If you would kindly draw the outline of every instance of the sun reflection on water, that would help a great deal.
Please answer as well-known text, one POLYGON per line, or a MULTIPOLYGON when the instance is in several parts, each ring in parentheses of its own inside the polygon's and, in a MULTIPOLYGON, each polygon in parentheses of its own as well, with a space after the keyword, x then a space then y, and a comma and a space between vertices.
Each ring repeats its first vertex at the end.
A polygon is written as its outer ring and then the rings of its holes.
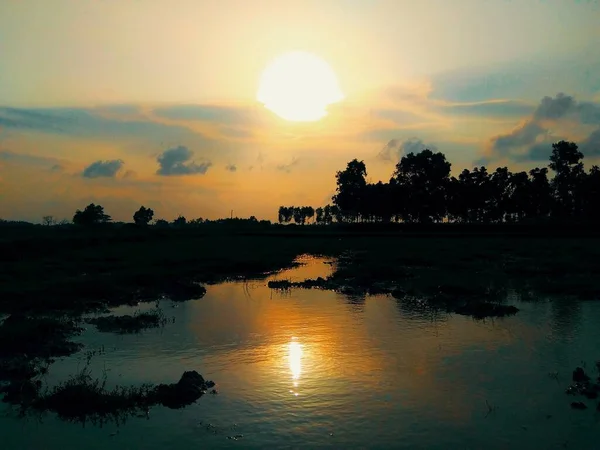
MULTIPOLYGON (((289 365, 292 376, 293 384, 294 388, 298 388, 298 381, 300 377, 301 373, 302 365, 301 361, 302 357, 302 348, 301 344, 294 340, 296 338, 292 338, 292 340, 289 344, 288 350, 289 365)), ((291 391, 295 396, 299 395, 297 391, 291 390, 291 391)))

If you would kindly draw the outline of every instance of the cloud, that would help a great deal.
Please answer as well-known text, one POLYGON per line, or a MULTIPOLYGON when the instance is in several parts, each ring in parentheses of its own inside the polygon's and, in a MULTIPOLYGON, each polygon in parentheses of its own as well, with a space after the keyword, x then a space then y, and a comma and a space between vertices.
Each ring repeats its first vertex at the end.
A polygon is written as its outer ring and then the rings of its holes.
POLYGON ((431 144, 425 145, 423 141, 415 137, 407 140, 402 141, 399 139, 393 139, 388 142, 377 155, 378 159, 386 161, 392 161, 395 163, 399 161, 405 155, 409 153, 417 153, 425 149, 428 149, 433 151, 437 151, 437 147, 431 144))
POLYGON ((506 100, 491 100, 491 101, 460 103, 449 104, 441 106, 440 111, 454 115, 485 117, 497 117, 501 118, 510 117, 520 117, 529 115, 533 112, 534 108, 531 104, 522 101, 506 100))
POLYGON ((545 119, 556 120, 564 117, 567 113, 573 109, 576 103, 573 97, 562 93, 558 93, 555 98, 545 96, 541 101, 534 113, 533 118, 538 120, 545 119))
POLYGON ((233 164, 228 164, 225 168, 227 171, 232 172, 236 172, 237 170, 237 166, 233 164))
POLYGON ((536 142, 537 138, 547 132, 547 130, 536 122, 532 121, 527 121, 508 134, 500 135, 492 139, 493 145, 493 149, 504 155, 510 153, 513 148, 530 145, 536 142))
MULTIPOLYGON (((551 151, 551 143, 559 140, 554 136, 550 137, 550 127, 563 121, 571 121, 583 125, 600 124, 600 104, 589 102, 577 102, 574 97, 563 93, 559 93, 554 97, 544 96, 530 117, 519 126, 509 133, 496 136, 491 139, 492 156, 509 157, 517 161, 541 161, 547 159, 551 151)), ((600 133, 593 132, 590 136, 580 144, 580 149, 585 154, 599 154, 597 149, 600 137, 600 133)))
POLYGON ((299 164, 300 160, 294 157, 290 163, 277 165, 276 168, 278 171, 282 171, 287 173, 291 172, 293 168, 299 164))
POLYGON ((93 109, 73 108, 47 108, 29 109, 0 107, 0 126, 18 130, 29 130, 47 133, 87 138, 113 139, 131 137, 141 137, 159 140, 172 140, 202 136, 201 135, 184 126, 173 124, 165 124, 146 119, 133 120, 115 117, 105 117, 98 111, 93 109))
POLYGON ((51 170, 55 170, 55 167, 62 167, 61 161, 56 158, 35 155, 24 153, 19 153, 13 152, 9 150, 0 150, 0 160, 21 164, 33 166, 39 166, 48 168, 51 170))
POLYGON ((600 103, 584 102, 580 102, 576 107, 577 113, 582 124, 600 125, 600 103))
POLYGON ((259 111, 255 108, 241 106, 237 107, 213 105, 202 105, 189 104, 185 105, 173 105, 154 109, 153 112, 156 116, 172 120, 199 121, 217 122, 221 124, 247 124, 256 123, 259 119, 259 111))
POLYGON ((124 173, 123 178, 128 179, 132 179, 136 177, 137 175, 138 174, 134 171, 132 170, 128 170, 124 173))
POLYGON ((121 169, 125 162, 119 159, 120 160, 111 160, 101 161, 101 160, 94 162, 84 169, 81 175, 86 178, 94 178, 107 177, 114 178, 119 170, 121 169))
POLYGON ((434 75, 430 80, 432 88, 429 98, 453 102, 478 102, 493 99, 512 99, 516 98, 533 101, 554 90, 559 86, 580 96, 591 97, 599 90, 600 84, 596 75, 600 70, 600 61, 598 57, 598 50, 594 50, 594 54, 590 54, 583 58, 576 59, 575 55, 565 58, 541 59, 536 61, 515 60, 509 63, 489 64, 479 67, 467 67, 434 75))
POLYGON ((179 146, 164 151, 164 152, 157 157, 157 161, 159 164, 159 168, 156 173, 159 175, 169 176, 200 174, 205 174, 212 165, 211 161, 204 161, 199 164, 192 160, 193 152, 184 146, 179 146))
POLYGON ((65 169, 64 168, 63 166, 59 164, 55 164, 49 169, 53 172, 61 172, 65 169))
POLYGON ((596 156, 600 155, 600 127, 593 131, 585 140, 580 143, 580 149, 584 155, 590 155, 596 156))

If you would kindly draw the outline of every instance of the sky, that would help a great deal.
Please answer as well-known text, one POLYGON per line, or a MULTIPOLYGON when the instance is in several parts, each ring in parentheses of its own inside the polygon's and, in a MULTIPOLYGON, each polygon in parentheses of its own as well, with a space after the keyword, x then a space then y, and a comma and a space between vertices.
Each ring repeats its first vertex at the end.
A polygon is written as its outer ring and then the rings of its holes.
POLYGON ((324 206, 335 192, 335 173, 354 157, 366 161, 369 181, 388 180, 402 154, 427 148, 443 152, 452 164, 453 175, 476 164, 520 170, 546 165, 553 141, 564 139, 578 141, 588 167, 599 161, 600 149, 600 5, 597 1, 543 0, 252 0, 7 0, 0 3, 0 218, 40 222, 43 215, 72 219, 74 211, 92 202, 101 204, 115 220, 129 221, 141 204, 154 209, 156 218, 172 220, 180 214, 190 219, 235 216, 276 219, 278 205, 324 206), (345 100, 330 106, 327 117, 310 123, 289 122, 276 116, 256 100, 262 72, 277 56, 296 50, 311 52, 326 61, 336 74, 345 100))

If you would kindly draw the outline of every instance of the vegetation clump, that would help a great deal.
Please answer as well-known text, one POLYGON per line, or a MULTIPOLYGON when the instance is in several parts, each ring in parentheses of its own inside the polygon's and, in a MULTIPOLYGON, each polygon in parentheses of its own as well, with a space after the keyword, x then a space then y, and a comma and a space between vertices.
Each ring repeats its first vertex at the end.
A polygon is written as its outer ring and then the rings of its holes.
POLYGON ((206 380, 196 371, 185 372, 177 383, 156 385, 146 384, 138 387, 132 386, 127 387, 119 386, 110 389, 106 388, 106 376, 101 379, 93 377, 87 364, 82 370, 67 380, 44 393, 37 392, 29 403, 29 407, 40 412, 48 411, 55 412, 60 418, 68 421, 101 423, 107 420, 122 420, 129 416, 144 414, 148 415, 151 407, 159 404, 171 408, 182 408, 195 402, 213 386, 214 382, 206 380))
POLYGON ((95 325, 100 332, 110 332, 122 334, 137 333, 145 329, 152 328, 157 328, 165 325, 168 321, 162 309, 158 308, 144 312, 137 312, 132 315, 112 316, 105 316, 85 319, 85 323, 95 325))

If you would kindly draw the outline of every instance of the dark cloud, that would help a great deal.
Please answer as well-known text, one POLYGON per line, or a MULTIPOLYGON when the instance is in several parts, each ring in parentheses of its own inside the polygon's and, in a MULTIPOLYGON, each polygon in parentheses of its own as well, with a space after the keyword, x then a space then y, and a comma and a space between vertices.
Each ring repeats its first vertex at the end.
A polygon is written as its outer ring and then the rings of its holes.
POLYGON ((516 147, 528 146, 536 142, 537 138, 548 131, 536 122, 532 121, 528 121, 521 126, 517 128, 510 133, 493 138, 493 149, 502 155, 510 153, 511 150, 516 147))
POLYGON ((170 176, 200 174, 205 174, 212 165, 211 161, 206 161, 199 163, 199 164, 192 160, 193 156, 193 152, 184 146, 179 146, 164 151, 162 154, 158 155, 157 160, 160 166, 156 173, 159 175, 170 176))
POLYGON ((99 160, 91 164, 82 171, 82 176, 86 178, 92 178, 107 177, 114 178, 118 172, 122 167, 124 165, 124 161, 120 160, 109 160, 103 161, 99 160))
POLYGON ((600 127, 593 131, 585 140, 581 142, 580 147, 581 152, 585 155, 596 156, 600 155, 600 127))
POLYGON ((377 155, 378 158, 385 161, 392 161, 395 163, 399 161, 405 155, 409 153, 417 153, 425 149, 428 149, 432 151, 437 151, 437 146, 430 144, 426 145, 423 141, 417 138, 412 138, 407 140, 402 141, 399 139, 393 139, 388 142, 377 155))
POLYGON ((566 95, 563 93, 558 93, 554 98, 546 96, 542 99, 539 105, 536 109, 533 116, 534 119, 540 120, 544 119, 557 120, 563 117, 574 109, 576 102, 572 96, 566 95))
POLYGON ((291 162, 287 164, 281 164, 276 166, 276 169, 283 172, 290 173, 294 167, 298 165, 300 161, 299 159, 295 158, 293 158, 291 162))
POLYGON ((61 172, 65 169, 64 168, 63 166, 59 164, 55 164, 49 169, 53 172, 61 172))
POLYGON ((586 102, 580 102, 576 107, 577 113, 581 122, 585 124, 591 124, 600 126, 600 104, 596 103, 586 102))
POLYGON ((532 145, 527 149, 525 153, 517 154, 513 155, 513 159, 519 162, 533 162, 548 161, 550 156, 552 152, 552 141, 546 141, 542 142, 539 142, 532 145))
MULTIPOLYGON (((589 102, 578 102, 571 96, 560 92, 554 97, 544 96, 538 106, 530 117, 520 126, 510 133, 494 137, 491 141, 493 151, 500 156, 510 157, 518 161, 540 161, 547 160, 551 152, 551 144, 558 140, 554 135, 551 140, 549 136, 548 122, 555 123, 564 120, 572 120, 583 125, 600 124, 600 104, 589 102)), ((600 136, 594 132, 580 144, 581 151, 585 154, 598 154, 598 140, 600 136)))
POLYGON ((236 172, 237 170, 237 166, 233 164, 229 164, 226 166, 226 170, 230 172, 236 172))

